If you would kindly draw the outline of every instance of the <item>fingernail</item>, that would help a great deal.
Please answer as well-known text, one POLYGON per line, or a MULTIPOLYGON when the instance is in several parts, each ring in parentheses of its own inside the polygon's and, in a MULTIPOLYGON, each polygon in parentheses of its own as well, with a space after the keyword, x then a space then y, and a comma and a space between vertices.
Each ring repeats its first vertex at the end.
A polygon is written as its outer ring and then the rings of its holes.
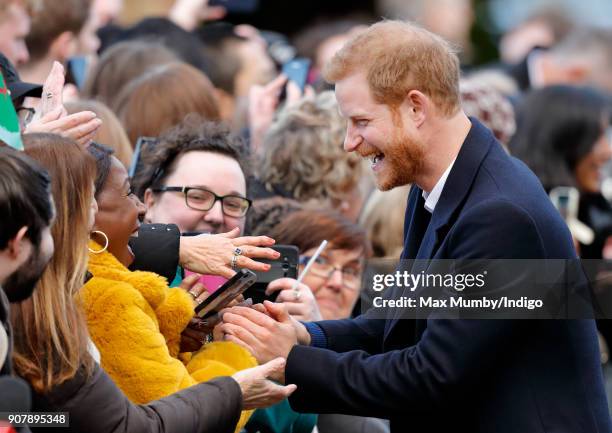
POLYGON ((240 306, 249 307, 253 305, 253 302, 251 298, 248 298, 238 304, 240 306))

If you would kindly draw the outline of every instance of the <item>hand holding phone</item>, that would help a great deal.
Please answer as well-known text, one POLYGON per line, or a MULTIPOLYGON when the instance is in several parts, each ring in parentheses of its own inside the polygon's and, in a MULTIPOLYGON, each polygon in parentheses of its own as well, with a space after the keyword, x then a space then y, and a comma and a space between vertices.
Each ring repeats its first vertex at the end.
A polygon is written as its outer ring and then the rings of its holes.
POLYGON ((305 58, 296 58, 288 62, 283 65, 282 72, 288 79, 288 81, 293 82, 296 84, 302 94, 304 93, 305 85, 306 85, 311 63, 309 59, 305 58))
POLYGON ((280 253, 279 258, 275 260, 265 259, 259 259, 260 262, 270 264, 270 270, 266 272, 256 272, 257 278, 257 282, 245 292, 245 298, 252 298, 255 304, 261 303, 265 300, 275 302, 279 292, 265 293, 269 283, 282 278, 297 278, 298 273, 299 251, 296 245, 275 245, 270 248, 280 253))
POLYGON ((247 269, 241 269, 231 278, 194 309, 196 313, 200 318, 208 318, 226 306, 234 299, 257 281, 257 276, 251 271, 247 269))

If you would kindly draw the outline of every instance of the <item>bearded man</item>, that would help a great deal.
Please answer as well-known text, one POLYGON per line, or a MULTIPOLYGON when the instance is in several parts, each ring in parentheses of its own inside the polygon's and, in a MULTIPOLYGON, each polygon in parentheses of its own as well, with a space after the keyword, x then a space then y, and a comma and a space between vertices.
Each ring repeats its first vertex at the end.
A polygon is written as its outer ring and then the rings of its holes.
MULTIPOLYGON (((372 309, 362 316, 351 319, 302 324, 289 318, 282 305, 265 303, 265 311, 236 307, 223 315, 225 338, 249 348, 261 363, 278 356, 288 356, 284 376, 276 379, 298 385, 289 402, 299 412, 340 413, 391 419, 391 432, 611 432, 603 383, 594 320, 471 320, 440 317, 433 313, 422 320, 402 320, 391 310, 385 320, 378 320, 372 309)), ((475 119, 468 118, 461 109, 459 93, 459 60, 451 48, 439 37, 408 22, 383 21, 352 38, 326 66, 325 78, 336 85, 336 94, 341 113, 349 123, 343 148, 372 160, 372 168, 381 191, 413 183, 406 210, 403 259, 445 260, 498 259, 573 260, 576 256, 569 231, 533 173, 524 164, 506 154, 491 132, 475 119)), ((401 299, 411 291, 399 286, 386 291, 385 299, 401 299)), ((509 295, 521 285, 499 286, 509 295)))

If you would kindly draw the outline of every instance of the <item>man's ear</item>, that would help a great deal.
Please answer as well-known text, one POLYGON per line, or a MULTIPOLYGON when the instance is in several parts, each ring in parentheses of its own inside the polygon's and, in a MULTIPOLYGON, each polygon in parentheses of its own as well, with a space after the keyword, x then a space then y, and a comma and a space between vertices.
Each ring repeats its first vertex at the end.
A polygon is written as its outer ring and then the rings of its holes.
POLYGON ((58 61, 62 63, 66 61, 76 53, 77 47, 77 39, 72 31, 64 31, 54 39, 50 46, 49 51, 53 58, 58 61))
POLYGON ((27 226, 23 226, 18 231, 14 238, 10 239, 7 246, 7 250, 9 255, 11 259, 16 259, 21 256, 19 255, 28 254, 32 246, 26 235, 28 228, 27 226))
POLYGON ((404 102, 407 107, 407 113, 417 128, 421 126, 425 122, 431 103, 430 99, 422 92, 417 90, 410 90, 408 93, 404 102))

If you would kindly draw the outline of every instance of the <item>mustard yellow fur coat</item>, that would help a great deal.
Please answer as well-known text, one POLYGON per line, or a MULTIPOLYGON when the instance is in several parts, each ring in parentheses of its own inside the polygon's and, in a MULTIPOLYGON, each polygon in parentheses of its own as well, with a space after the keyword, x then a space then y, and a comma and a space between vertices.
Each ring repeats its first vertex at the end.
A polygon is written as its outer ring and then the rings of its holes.
MULTIPOLYGON (((187 356, 180 357, 189 361, 184 363, 179 358, 180 336, 194 314, 194 299, 181 288, 169 288, 165 278, 150 272, 130 271, 109 252, 97 254, 90 253, 88 269, 93 276, 83 287, 80 294, 90 335, 101 355, 101 366, 130 400, 138 404, 147 403, 198 383, 220 376, 229 376, 237 371, 257 365, 256 360, 243 348, 231 342, 215 342, 207 344, 199 351, 187 356)), ((244 411, 239 422, 236 432, 245 424, 252 411, 244 411)), ((101 247, 92 241, 90 247, 97 252, 101 247)))

